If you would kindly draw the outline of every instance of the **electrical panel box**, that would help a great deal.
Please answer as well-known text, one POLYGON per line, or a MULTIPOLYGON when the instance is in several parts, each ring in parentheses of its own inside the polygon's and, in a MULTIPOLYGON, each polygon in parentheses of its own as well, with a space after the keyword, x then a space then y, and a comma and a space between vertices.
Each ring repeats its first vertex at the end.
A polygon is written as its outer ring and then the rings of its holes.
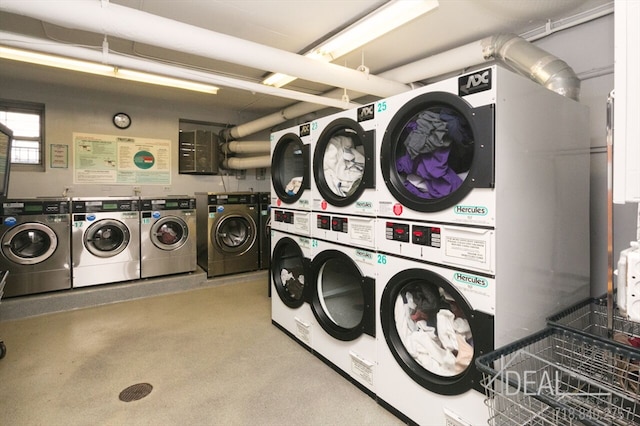
POLYGON ((211 131, 199 130, 180 132, 179 141, 179 174, 195 174, 214 175, 218 174, 219 158, 218 136, 211 131))

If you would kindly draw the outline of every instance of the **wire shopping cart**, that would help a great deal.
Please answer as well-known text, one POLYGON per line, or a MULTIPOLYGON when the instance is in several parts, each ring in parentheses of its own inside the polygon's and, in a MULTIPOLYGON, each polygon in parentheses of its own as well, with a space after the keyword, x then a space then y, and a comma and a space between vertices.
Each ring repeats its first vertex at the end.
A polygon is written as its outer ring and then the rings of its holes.
MULTIPOLYGON (((609 340, 609 331, 607 323, 607 300, 606 295, 599 298, 592 298, 584 300, 546 319, 548 325, 565 329, 609 340)), ((613 333, 631 338, 636 338, 640 339, 640 323, 633 322, 614 312, 613 323, 613 333)))
POLYGON ((491 425, 536 425, 580 425, 595 426, 614 425, 618 426, 640 424, 640 353, 637 349, 608 344, 604 340, 562 329, 551 327, 477 358, 476 365, 483 374, 482 384, 486 392, 491 425))

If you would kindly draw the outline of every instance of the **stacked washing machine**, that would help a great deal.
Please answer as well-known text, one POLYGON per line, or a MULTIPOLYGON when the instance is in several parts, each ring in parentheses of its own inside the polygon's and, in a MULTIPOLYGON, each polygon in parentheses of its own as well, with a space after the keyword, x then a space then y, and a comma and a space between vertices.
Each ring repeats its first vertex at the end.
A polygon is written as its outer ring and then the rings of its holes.
POLYGON ((271 322, 310 351, 312 347, 316 323, 311 310, 310 275, 310 261, 312 254, 311 227, 310 155, 311 131, 310 122, 276 132, 271 135, 272 174, 271 193, 271 260, 270 269, 272 316, 271 322))
POLYGON ((71 267, 70 246, 71 224, 69 212, 69 199, 50 199, 12 199, 3 201, 0 212, 1 221, 0 228, 0 245, 2 253, 0 260, 0 270, 9 271, 4 291, 4 297, 18 296, 71 288, 71 267))
POLYGON ((196 217, 196 198, 187 196, 153 197, 140 197, 140 277, 145 278, 191 272, 197 270, 196 217))
POLYGON ((313 351, 332 367, 367 393, 373 394, 376 359, 376 314, 375 293, 377 260, 375 250, 376 155, 375 151, 376 135, 375 104, 371 104, 325 117, 313 123, 317 130, 312 137, 312 172, 311 189, 312 211, 312 250, 310 282, 311 308, 319 327, 314 334, 313 351))
POLYGON ((140 224, 139 199, 135 197, 123 197, 97 198, 71 198, 71 212, 73 224, 71 234, 72 282, 72 287, 81 287, 139 279, 140 275, 140 224))
POLYGON ((197 205, 196 221, 197 225, 197 263, 206 271, 208 278, 225 275, 253 271, 259 269, 259 215, 258 194, 246 192, 230 193, 220 193, 200 192, 195 194, 197 205))
POLYGON ((405 418, 419 424, 472 425, 486 423, 488 416, 474 363, 476 356, 522 337, 544 326, 544 317, 589 295, 589 139, 586 107, 498 66, 490 66, 377 102, 383 112, 378 115, 377 149, 380 164, 377 175, 376 230, 377 256, 376 303, 378 307, 376 394, 380 403, 405 418))

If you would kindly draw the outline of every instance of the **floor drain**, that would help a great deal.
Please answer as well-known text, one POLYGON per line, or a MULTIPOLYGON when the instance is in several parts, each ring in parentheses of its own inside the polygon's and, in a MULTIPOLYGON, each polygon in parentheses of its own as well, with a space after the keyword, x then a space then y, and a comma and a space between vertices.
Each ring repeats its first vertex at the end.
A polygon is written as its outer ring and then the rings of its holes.
POLYGON ((153 386, 147 383, 140 383, 128 387, 120 392, 119 399, 124 402, 130 402, 142 399, 151 393, 153 386))

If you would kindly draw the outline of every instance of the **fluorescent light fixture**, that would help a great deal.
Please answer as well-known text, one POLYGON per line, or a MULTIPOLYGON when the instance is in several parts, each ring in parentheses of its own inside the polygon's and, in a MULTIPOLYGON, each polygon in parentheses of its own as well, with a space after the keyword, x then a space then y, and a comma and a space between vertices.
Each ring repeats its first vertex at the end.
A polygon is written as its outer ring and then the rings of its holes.
POLYGON ((1 58, 42 65, 69 70, 101 75, 113 75, 114 67, 107 65, 90 62, 51 55, 0 46, 0 56, 1 58))
MULTIPOLYGON (((303 55, 313 59, 330 62, 405 24, 410 21, 438 7, 438 0, 392 0, 387 3, 303 55)), ((262 84, 281 87, 297 78, 276 72, 264 80, 262 84)))
POLYGON ((0 58, 13 60, 81 72, 123 79, 131 81, 153 84, 212 94, 217 94, 218 87, 211 85, 136 71, 116 67, 108 65, 62 57, 58 56, 11 48, 0 46, 0 58))
POLYGON ((212 94, 216 94, 219 89, 218 87, 206 84, 168 77, 120 68, 115 68, 115 77, 128 80, 171 87, 179 88, 187 90, 195 91, 212 94))

